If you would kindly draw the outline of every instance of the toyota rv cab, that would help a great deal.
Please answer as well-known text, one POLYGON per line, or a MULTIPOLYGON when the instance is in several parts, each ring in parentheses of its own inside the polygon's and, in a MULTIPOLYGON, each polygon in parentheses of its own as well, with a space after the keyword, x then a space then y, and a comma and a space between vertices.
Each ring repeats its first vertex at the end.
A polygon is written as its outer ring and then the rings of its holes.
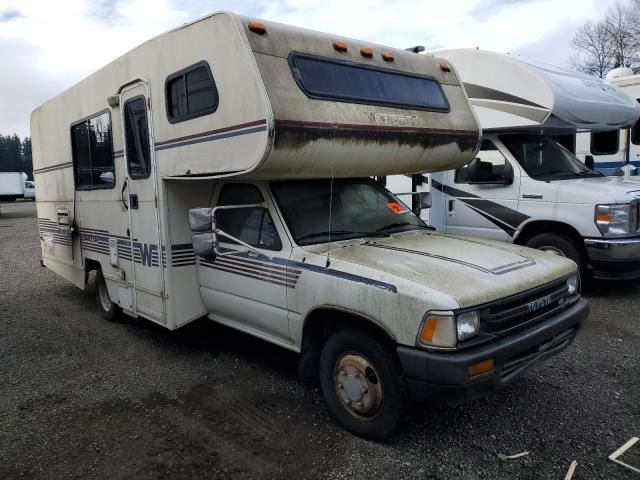
MULTIPOLYGON (((473 49, 436 52, 455 66, 462 80, 483 132, 483 140, 479 151, 469 164, 431 175, 430 184, 433 200, 428 220, 439 231, 516 243, 569 258, 577 263, 583 273, 602 279, 640 278, 640 178, 606 177, 584 165, 562 142, 562 136, 583 130, 614 131, 637 122, 640 112, 640 105, 621 90, 599 79, 550 65, 507 55, 473 49)), ((397 192, 408 189, 392 178, 390 188, 397 192)))
POLYGON ((91 272, 96 272, 96 302, 104 318, 141 317, 175 330, 202 316, 299 353, 301 377, 318 379, 329 410, 342 425, 365 438, 384 439, 399 426, 410 400, 458 402, 485 395, 510 383, 533 365, 566 348, 574 339, 589 309, 579 293, 579 277, 574 262, 519 246, 436 233, 392 194, 368 177, 458 168, 475 158, 481 133, 454 68, 446 60, 270 22, 257 21, 227 13, 217 13, 148 41, 38 108, 31 116, 39 229, 44 265, 84 290, 91 272))

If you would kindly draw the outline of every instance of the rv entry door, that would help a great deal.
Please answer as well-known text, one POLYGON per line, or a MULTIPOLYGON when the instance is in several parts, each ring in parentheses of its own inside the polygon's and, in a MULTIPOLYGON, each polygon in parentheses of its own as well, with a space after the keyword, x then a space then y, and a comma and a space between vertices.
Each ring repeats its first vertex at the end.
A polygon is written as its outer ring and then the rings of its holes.
POLYGON ((135 313, 165 324, 163 250, 158 203, 158 187, 155 163, 152 115, 149 100, 149 85, 141 81, 125 87, 121 93, 120 104, 121 109, 124 151, 126 170, 126 183, 122 191, 122 203, 129 222, 129 236, 132 254, 135 313))

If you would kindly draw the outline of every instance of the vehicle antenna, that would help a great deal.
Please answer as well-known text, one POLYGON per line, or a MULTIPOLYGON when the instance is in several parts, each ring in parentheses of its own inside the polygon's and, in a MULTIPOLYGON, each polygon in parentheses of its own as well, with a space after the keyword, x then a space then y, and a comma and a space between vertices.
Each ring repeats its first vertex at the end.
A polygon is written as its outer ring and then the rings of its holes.
MULTIPOLYGON (((333 192, 334 176, 334 159, 332 155, 331 166, 330 194, 329 205, 329 220, 328 231, 327 254, 326 264, 325 268, 329 268, 330 264, 330 247, 331 237, 332 215, 333 192)), ((333 124, 333 139, 335 143, 337 125, 333 124)))

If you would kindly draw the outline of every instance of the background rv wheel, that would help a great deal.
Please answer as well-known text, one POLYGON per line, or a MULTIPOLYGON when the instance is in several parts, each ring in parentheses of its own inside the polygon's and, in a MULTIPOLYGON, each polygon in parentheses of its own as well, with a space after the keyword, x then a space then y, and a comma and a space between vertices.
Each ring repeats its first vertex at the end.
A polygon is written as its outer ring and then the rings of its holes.
POLYGON ((111 301, 106 284, 106 282, 101 271, 98 271, 96 275, 96 299, 99 311, 102 317, 109 321, 115 321, 119 320, 121 312, 120 308, 116 304, 111 301))
POLYGON ((398 361, 392 349, 373 336, 359 330, 339 330, 327 340, 321 352, 319 370, 321 389, 329 410, 338 421, 351 432, 363 438, 379 441, 386 439, 394 433, 401 424, 407 410, 408 396, 406 384, 398 361))
POLYGON ((544 251, 548 253, 566 257, 574 261, 579 267, 581 273, 584 273, 586 266, 585 256, 579 246, 570 238, 562 234, 550 233, 541 233, 533 237, 526 242, 526 246, 544 251))

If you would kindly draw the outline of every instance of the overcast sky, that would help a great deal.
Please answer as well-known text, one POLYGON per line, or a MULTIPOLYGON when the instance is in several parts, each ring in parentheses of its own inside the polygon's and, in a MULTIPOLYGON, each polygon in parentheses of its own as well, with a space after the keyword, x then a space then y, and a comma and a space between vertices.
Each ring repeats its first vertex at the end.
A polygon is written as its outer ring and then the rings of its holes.
POLYGON ((616 0, 398 0, 394 2, 378 0, 238 0, 232 1, 176 0, 0 0, 0 134, 16 133, 22 137, 29 135, 29 116, 33 109, 123 53, 155 35, 216 10, 231 10, 242 14, 314 29, 401 48, 422 44, 429 50, 460 47, 478 47, 488 50, 516 53, 566 66, 571 55, 570 41, 575 31, 585 20, 601 18, 616 0))

